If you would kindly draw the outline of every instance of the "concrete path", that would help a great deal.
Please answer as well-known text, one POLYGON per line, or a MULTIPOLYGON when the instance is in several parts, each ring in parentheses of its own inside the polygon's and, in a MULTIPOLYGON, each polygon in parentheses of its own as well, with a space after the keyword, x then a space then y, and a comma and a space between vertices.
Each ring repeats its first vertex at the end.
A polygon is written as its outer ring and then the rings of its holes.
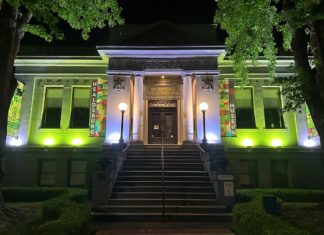
POLYGON ((98 225, 97 223, 98 231, 95 235, 130 235, 134 234, 136 235, 140 234, 151 235, 164 235, 168 234, 177 235, 212 235, 216 234, 223 235, 232 235, 234 234, 231 230, 232 223, 222 223, 200 222, 105 222, 107 223, 102 222, 98 225))

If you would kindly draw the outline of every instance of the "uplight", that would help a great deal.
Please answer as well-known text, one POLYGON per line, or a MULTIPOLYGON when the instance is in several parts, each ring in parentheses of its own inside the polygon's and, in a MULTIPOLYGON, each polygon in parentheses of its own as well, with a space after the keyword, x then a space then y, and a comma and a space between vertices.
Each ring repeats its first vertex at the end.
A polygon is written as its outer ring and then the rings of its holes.
POLYGON ((119 142, 120 134, 118 133, 111 133, 113 134, 109 135, 108 140, 109 143, 118 143, 119 142))
POLYGON ((282 141, 279 139, 273 139, 271 142, 271 146, 275 147, 279 147, 282 146, 282 141))
POLYGON ((21 139, 16 138, 18 139, 14 138, 10 141, 10 145, 13 146, 21 146, 22 144, 22 143, 21 139))
POLYGON ((253 146, 254 143, 253 140, 249 139, 243 139, 241 143, 242 145, 246 147, 250 147, 253 146))
POLYGON ((43 142, 44 145, 46 146, 50 146, 55 144, 55 142, 53 138, 46 138, 43 142))
POLYGON ((316 144, 314 140, 308 139, 304 141, 304 146, 309 147, 314 147, 316 144))
POLYGON ((216 143, 218 138, 217 137, 214 133, 208 133, 206 134, 207 142, 210 143, 216 143))
POLYGON ((82 144, 83 142, 83 140, 79 138, 76 138, 72 140, 72 145, 74 146, 78 146, 82 144))

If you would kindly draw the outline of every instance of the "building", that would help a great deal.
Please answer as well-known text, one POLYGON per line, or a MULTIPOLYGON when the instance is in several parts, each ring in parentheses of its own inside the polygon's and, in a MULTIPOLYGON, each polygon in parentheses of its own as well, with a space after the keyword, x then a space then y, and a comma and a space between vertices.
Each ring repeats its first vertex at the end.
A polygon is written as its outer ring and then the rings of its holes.
MULTIPOLYGON (((203 102, 209 103, 206 113, 206 135, 207 141, 223 147, 230 164, 228 168, 233 173, 238 187, 263 187, 324 188, 324 167, 321 157, 320 143, 305 107, 301 113, 283 113, 284 98, 280 93, 280 86, 274 84, 268 74, 266 62, 261 57, 257 65, 250 65, 250 84, 242 87, 240 81, 234 78, 232 64, 224 56, 224 46, 217 42, 215 30, 212 26, 178 26, 162 21, 139 29, 126 26, 114 30, 110 36, 110 41, 107 45, 97 46, 98 56, 19 56, 15 63, 17 79, 23 84, 17 94, 16 101, 15 118, 9 124, 8 149, 5 161, 5 185, 43 186, 68 186, 89 187, 91 183, 91 173, 99 168, 97 161, 101 156, 103 149, 120 140, 121 122, 121 113, 118 107, 120 103, 127 103, 127 109, 124 114, 123 139, 133 145, 142 146, 159 146, 163 143, 169 146, 179 146, 192 144, 203 139, 203 115, 198 106, 203 102)), ((293 63, 292 57, 278 57, 276 69, 278 76, 292 75, 288 67, 293 63)))

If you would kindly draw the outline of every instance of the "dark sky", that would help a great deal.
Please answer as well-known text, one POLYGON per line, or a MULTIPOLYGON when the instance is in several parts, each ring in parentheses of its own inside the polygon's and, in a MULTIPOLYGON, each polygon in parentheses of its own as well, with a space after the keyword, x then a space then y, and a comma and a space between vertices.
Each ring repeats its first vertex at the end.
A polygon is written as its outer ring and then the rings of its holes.
MULTIPOLYGON (((166 20, 178 24, 209 24, 213 23, 213 19, 216 8, 215 0, 202 0, 198 1, 182 0, 159 0, 161 1, 153 0, 118 0, 119 4, 123 9, 122 14, 126 24, 150 24, 160 20, 166 20)), ((65 35, 66 40, 53 42, 50 44, 57 46, 65 46, 74 45, 87 46, 100 44, 106 41, 109 29, 93 30, 88 41, 83 41, 80 32, 75 30, 71 30, 68 25, 63 23, 62 25, 65 35)), ((22 42, 22 45, 29 45, 33 44, 42 45, 50 45, 44 41, 44 40, 28 34, 27 32, 22 42)))

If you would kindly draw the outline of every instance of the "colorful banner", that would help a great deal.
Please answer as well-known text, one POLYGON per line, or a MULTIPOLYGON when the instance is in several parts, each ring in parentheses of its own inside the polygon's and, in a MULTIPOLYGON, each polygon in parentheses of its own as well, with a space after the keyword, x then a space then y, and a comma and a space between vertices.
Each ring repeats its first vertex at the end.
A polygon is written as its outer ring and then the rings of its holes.
POLYGON ((307 104, 305 104, 306 110, 307 125, 308 129, 308 139, 315 138, 313 137, 317 137, 319 136, 317 131, 316 129, 313 121, 308 107, 307 104))
POLYGON ((223 80, 219 80, 219 94, 220 118, 221 136, 224 137, 236 137, 236 116, 235 109, 234 84, 234 80, 225 79, 223 80))
POLYGON ((101 79, 97 79, 92 81, 91 98, 91 102, 90 123, 90 137, 104 137, 106 134, 106 126, 107 104, 107 95, 108 87, 107 80, 101 79))
POLYGON ((24 84, 18 81, 18 84, 13 97, 11 101, 9 110, 8 114, 7 129, 7 136, 11 136, 17 138, 18 138, 19 125, 20 119, 20 112, 21 108, 22 96, 24 85, 24 84))

